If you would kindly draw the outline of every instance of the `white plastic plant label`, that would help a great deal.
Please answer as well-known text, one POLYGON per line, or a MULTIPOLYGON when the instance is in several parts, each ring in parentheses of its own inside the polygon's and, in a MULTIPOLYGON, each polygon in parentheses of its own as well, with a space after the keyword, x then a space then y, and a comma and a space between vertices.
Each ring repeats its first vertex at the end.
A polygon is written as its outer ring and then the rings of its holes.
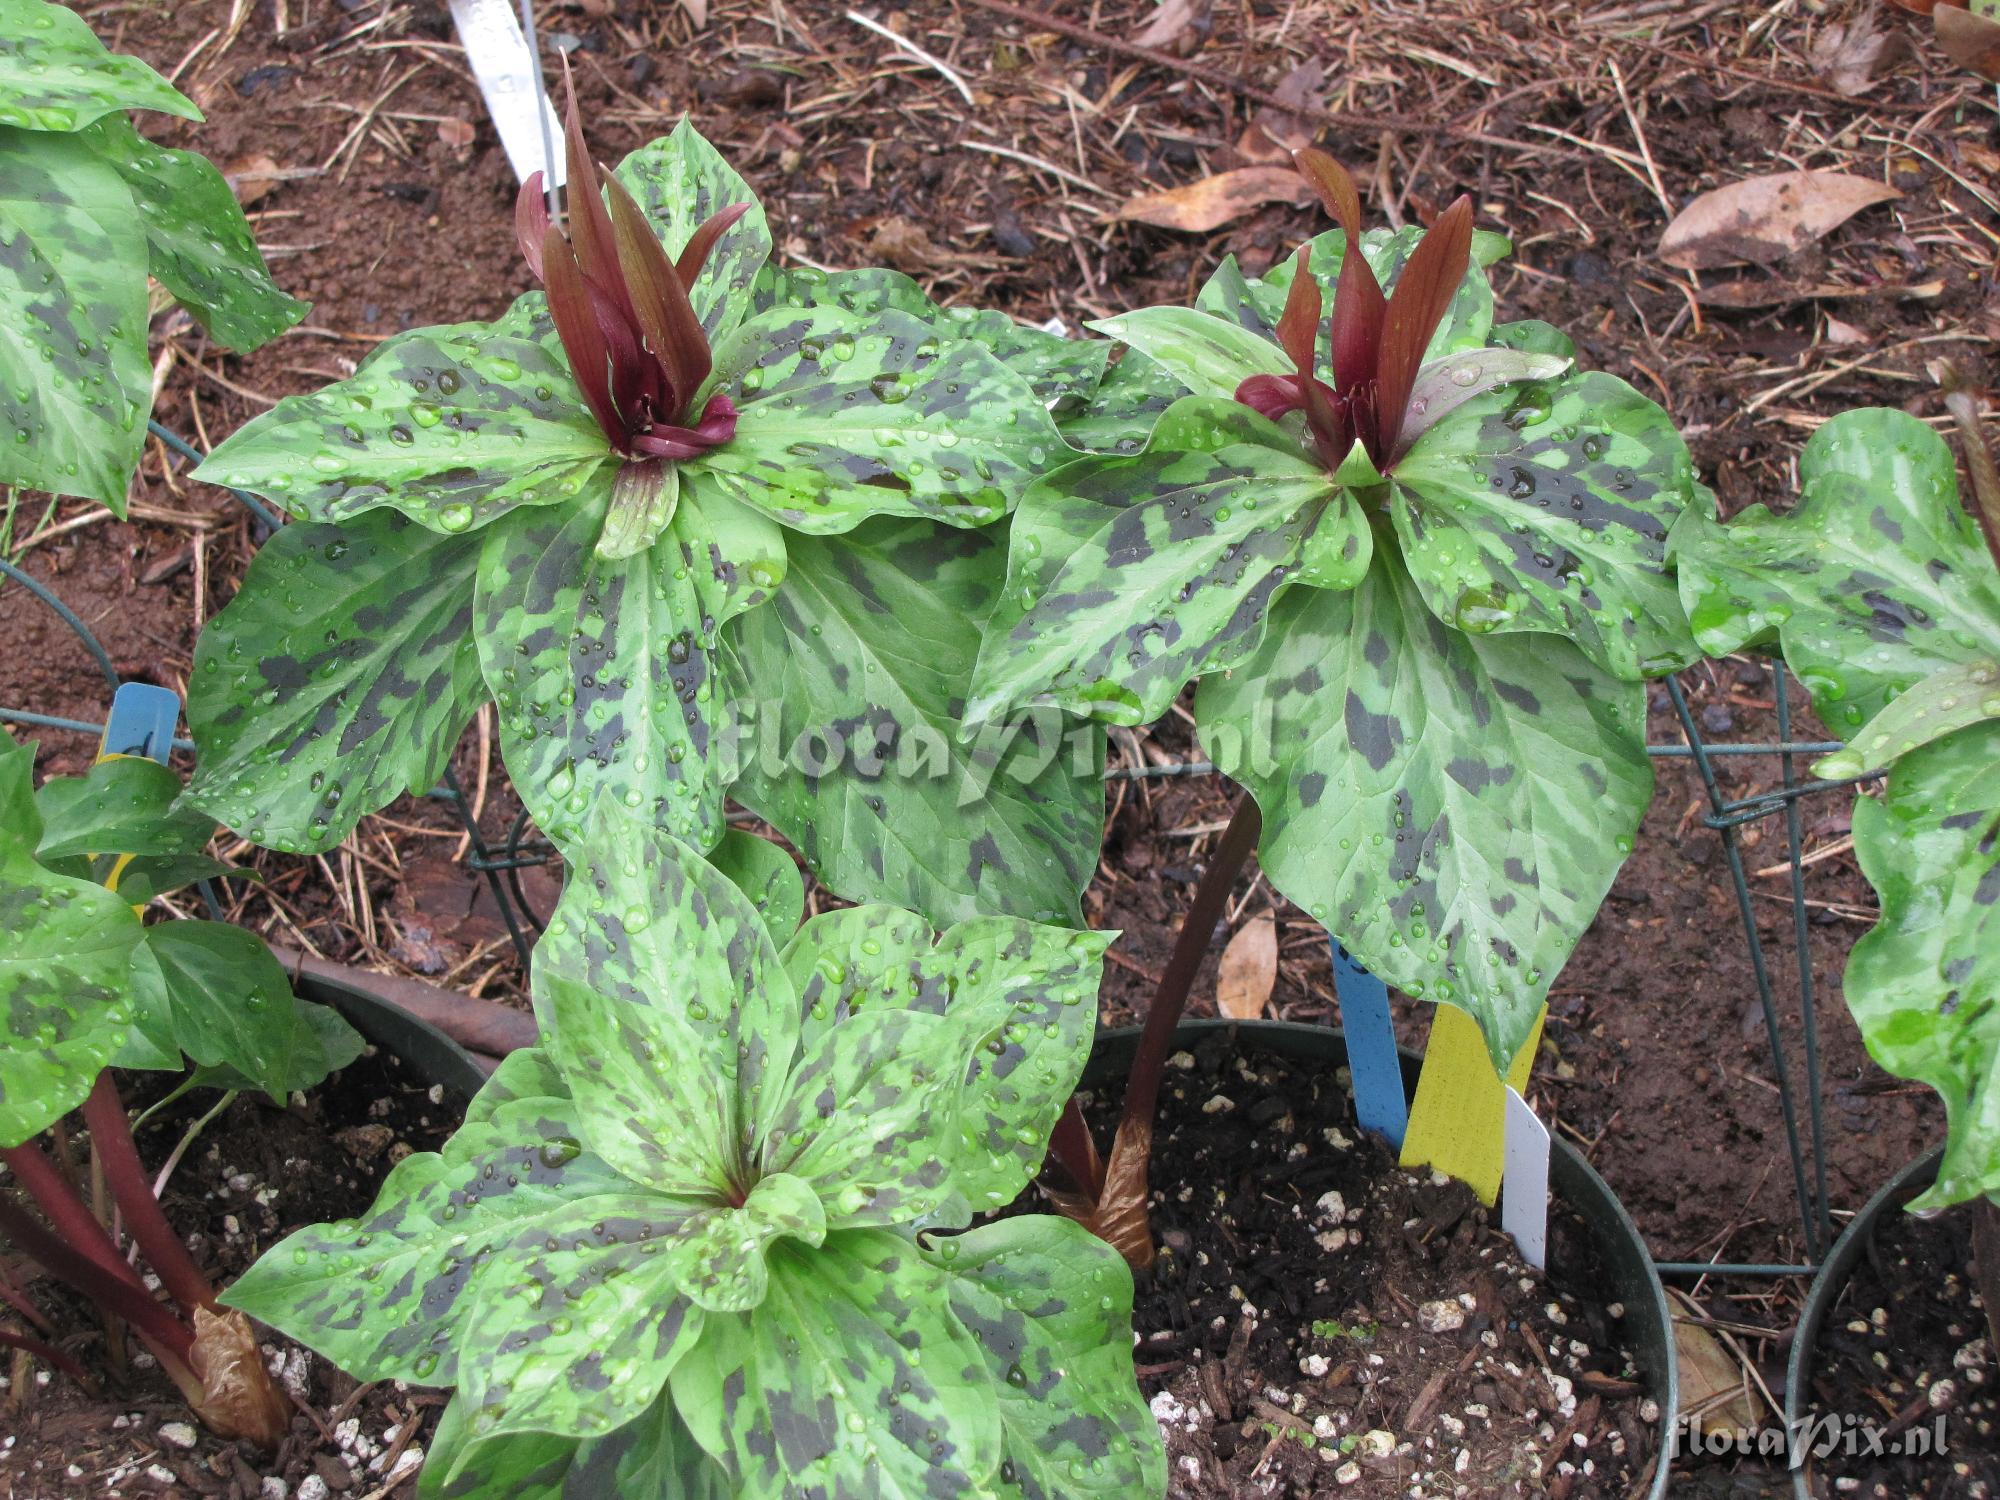
POLYGON ((562 126, 544 92, 537 87, 537 60, 531 52, 511 0, 450 0, 450 9, 476 79, 518 181, 549 165, 555 185, 563 182, 562 126))
POLYGON ((1546 1270, 1550 1133, 1519 1092, 1509 1086, 1505 1098, 1504 1159, 1501 1202, 1503 1228, 1514 1240, 1524 1260, 1538 1270, 1546 1270))

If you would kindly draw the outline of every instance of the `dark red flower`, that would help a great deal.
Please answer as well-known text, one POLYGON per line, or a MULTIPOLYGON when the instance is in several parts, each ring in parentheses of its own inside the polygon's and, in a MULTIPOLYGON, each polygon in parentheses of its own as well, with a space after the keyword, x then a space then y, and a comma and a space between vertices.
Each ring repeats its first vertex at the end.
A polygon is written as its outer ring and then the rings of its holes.
POLYGON ((1303 410, 1318 454, 1329 470, 1337 469, 1358 439, 1377 469, 1386 474, 1404 452, 1403 433, 1424 352, 1447 312, 1469 265, 1472 223, 1471 201, 1462 195, 1432 224, 1406 262, 1392 297, 1386 297, 1360 250, 1360 202, 1352 177, 1326 153, 1310 147, 1294 153, 1294 161, 1346 235, 1347 248, 1338 277, 1329 327, 1333 381, 1329 387, 1315 373, 1315 349, 1323 302, 1309 264, 1309 247, 1301 246, 1286 304, 1277 329, 1279 341, 1294 365, 1294 376, 1256 375, 1240 384, 1235 398, 1272 419, 1303 410))
POLYGON ((636 202, 616 178, 601 176, 586 147, 573 88, 567 108, 568 237, 550 221, 541 171, 523 183, 516 205, 516 234, 525 260, 547 291, 550 312, 583 396, 614 450, 631 459, 683 459, 699 455, 733 437, 738 415, 730 399, 719 393, 710 397, 697 416, 689 409, 713 365, 707 335, 689 300, 689 291, 721 234, 748 211, 750 204, 732 204, 697 228, 677 261, 671 260, 636 202))

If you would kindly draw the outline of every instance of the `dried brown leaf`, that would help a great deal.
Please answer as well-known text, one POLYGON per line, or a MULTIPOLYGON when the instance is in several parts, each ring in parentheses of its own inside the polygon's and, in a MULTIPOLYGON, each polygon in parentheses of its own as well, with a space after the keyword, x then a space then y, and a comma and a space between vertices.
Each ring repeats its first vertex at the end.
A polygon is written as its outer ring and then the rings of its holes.
POLYGON ((463 151, 471 147, 476 139, 476 128, 467 120, 461 117, 453 116, 438 121, 436 128, 439 140, 454 151, 463 151))
POLYGON ((254 153, 237 158, 223 167, 224 176, 241 206, 248 208, 272 192, 288 175, 268 153, 254 153))
POLYGON ((1153 1131, 1151 1122, 1128 1118, 1121 1120, 1104 1174, 1104 1187, 1101 1196, 1044 1185, 1044 1191, 1055 1210, 1079 1223, 1117 1250, 1136 1271, 1150 1269, 1155 1257, 1148 1210, 1148 1173, 1153 1131))
POLYGON ((1764 1408, 1741 1361, 1704 1327, 1685 1319, 1678 1307, 1674 1325, 1675 1350, 1680 1371, 1682 1409, 1703 1433, 1737 1433, 1757 1430, 1764 1408))
POLYGON ((1846 25, 1834 23, 1823 28, 1808 50, 1812 65, 1831 89, 1851 97, 1866 93, 1885 70, 1908 51, 1904 34, 1879 29, 1871 12, 1846 25))
POLYGON ((1255 1020, 1265 1013, 1274 987, 1277 971, 1278 950, 1275 920, 1268 914, 1255 918, 1238 930, 1226 947, 1220 961, 1217 989, 1217 1008, 1222 1015, 1235 1020, 1255 1020))
POLYGON ((1829 171, 1793 171, 1752 178, 1701 194, 1676 217, 1662 237, 1659 254, 1666 263, 1683 269, 1705 269, 1747 263, 1765 264, 1776 261, 1811 244, 1866 207, 1902 197, 1899 191, 1871 179, 1829 171))
POLYGON ((245 1440, 265 1450, 275 1450, 288 1434, 291 1412, 288 1403, 270 1379, 249 1320, 239 1310, 196 1307, 191 1318, 195 1334, 189 1364, 202 1383, 203 1393, 194 1410, 203 1423, 220 1436, 245 1440))
POLYGON ((1940 5, 1932 16, 1938 41, 1942 49, 1953 62, 1990 80, 2000 81, 2000 21, 1970 10, 1940 5))
POLYGON ((1132 39, 1137 45, 1157 50, 1170 50, 1183 55, 1194 50, 1194 46, 1184 46, 1190 40, 1198 47, 1200 36, 1189 37, 1191 29, 1207 31, 1209 6, 1206 0, 1165 0, 1148 22, 1132 39))
POLYGON ((1133 197, 1117 211, 1117 217, 1190 233, 1205 233, 1231 222, 1265 204, 1284 201, 1302 207, 1313 198, 1309 185, 1289 166, 1243 166, 1173 189, 1133 197))

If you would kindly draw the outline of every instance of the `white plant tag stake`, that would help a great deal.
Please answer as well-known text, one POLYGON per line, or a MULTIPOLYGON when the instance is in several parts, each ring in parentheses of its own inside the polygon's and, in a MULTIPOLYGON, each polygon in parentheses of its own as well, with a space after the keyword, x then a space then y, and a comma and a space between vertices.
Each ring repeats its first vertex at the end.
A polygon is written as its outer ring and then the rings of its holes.
POLYGON ((518 181, 549 165, 554 185, 563 185, 564 163, 559 151, 548 164, 548 143, 562 140, 562 125, 538 84, 538 61, 529 46, 510 0, 450 0, 450 8, 473 72, 518 181))
POLYGON ((1504 1160, 1501 1195, 1502 1227, 1514 1240, 1524 1260, 1537 1270, 1546 1270, 1550 1133, 1519 1092, 1509 1087, 1505 1099, 1504 1160))

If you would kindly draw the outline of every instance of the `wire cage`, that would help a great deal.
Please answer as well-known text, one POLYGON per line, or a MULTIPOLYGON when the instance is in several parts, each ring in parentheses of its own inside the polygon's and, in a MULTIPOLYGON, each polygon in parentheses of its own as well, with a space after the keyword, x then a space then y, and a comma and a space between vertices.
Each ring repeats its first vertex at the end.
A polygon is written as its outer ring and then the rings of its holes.
MULTIPOLYGON (((1724 853, 1771 1058, 1806 1260, 1798 1263, 1653 1262, 1662 1277, 1741 1276, 1759 1278, 1812 1276, 1834 1240, 1828 1184, 1822 1078, 1805 879, 1803 802, 1809 797, 1850 788, 1870 775, 1834 781, 1801 777, 1799 761, 1843 748, 1837 741, 1795 741, 1786 670, 1775 659, 1769 665, 1778 739, 1766 742, 1711 742, 1705 737, 1678 679, 1664 682, 1683 740, 1647 745, 1655 760, 1687 759, 1696 772, 1709 808, 1701 821, 1718 835, 1724 853), (1753 825, 1781 820, 1786 844, 1795 969, 1789 983, 1781 979, 1760 933, 1744 850, 1744 832, 1753 825), (1717 764, 1735 756, 1777 761, 1778 785, 1738 799, 1726 795, 1717 764), (1784 1037, 1780 987, 1800 1008, 1802 1056, 1794 1062, 1784 1037)), ((554 845, 534 834, 528 813, 521 810, 498 843, 487 837, 457 776, 448 767, 429 795, 452 807, 466 838, 466 866, 484 879, 524 970, 545 921, 523 889, 521 871, 554 860, 554 845)), ((115 693, 121 680, 113 659, 86 623, 50 587, 1 557, 0 580, 18 584, 72 630, 115 693)), ((103 725, 0 704, 0 722, 101 737, 103 725)), ((1106 773, 1111 780, 1218 774, 1208 761, 1120 767, 1106 773)), ((232 489, 230 493, 249 510, 259 541, 280 523, 254 496, 232 489)), ((202 455, 155 421, 152 433, 181 457, 197 463, 202 455)), ((222 916, 221 904, 209 881, 198 888, 212 916, 222 916)), ((176 738, 175 750, 192 751, 192 741, 176 738)))

